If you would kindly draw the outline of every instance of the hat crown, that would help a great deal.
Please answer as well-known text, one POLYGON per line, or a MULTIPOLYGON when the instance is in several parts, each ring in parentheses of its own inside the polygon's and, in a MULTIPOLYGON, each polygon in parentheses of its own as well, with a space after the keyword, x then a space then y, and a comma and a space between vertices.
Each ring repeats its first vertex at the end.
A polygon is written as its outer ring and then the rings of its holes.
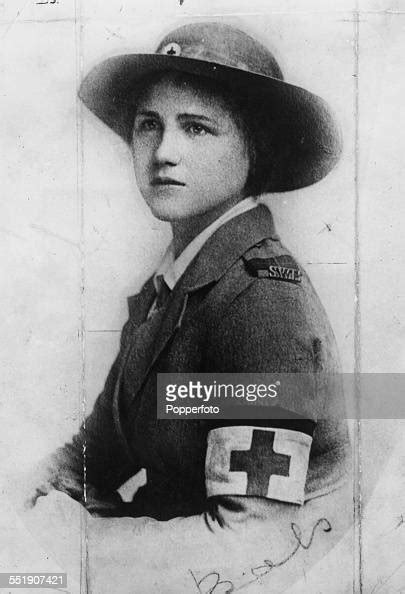
POLYGON ((161 54, 205 61, 256 73, 278 79, 283 81, 283 74, 276 60, 270 51, 263 45, 244 32, 231 26, 220 23, 195 23, 181 26, 167 35, 158 46, 156 53, 161 54))

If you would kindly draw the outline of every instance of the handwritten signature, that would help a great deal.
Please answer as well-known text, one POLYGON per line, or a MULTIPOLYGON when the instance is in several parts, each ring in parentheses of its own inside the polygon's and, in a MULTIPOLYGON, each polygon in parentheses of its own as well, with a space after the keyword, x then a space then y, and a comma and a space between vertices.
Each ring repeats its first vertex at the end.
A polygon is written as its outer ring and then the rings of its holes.
POLYGON ((36 3, 37 5, 46 4, 54 4, 59 3, 58 0, 48 0, 44 1, 37 1, 36 3))
POLYGON ((291 530, 296 543, 288 555, 284 558, 278 561, 274 561, 266 559, 259 565, 251 568, 250 572, 254 579, 247 581, 236 587, 232 581, 223 579, 218 571, 213 571, 206 575, 202 579, 198 579, 192 570, 189 571, 199 594, 230 594, 246 587, 258 581, 273 570, 286 564, 297 554, 300 549, 308 550, 312 545, 317 529, 321 529, 325 532, 329 532, 333 529, 330 523, 326 518, 320 518, 314 525, 309 536, 308 540, 304 543, 302 532, 299 526, 295 523, 290 523, 291 530))

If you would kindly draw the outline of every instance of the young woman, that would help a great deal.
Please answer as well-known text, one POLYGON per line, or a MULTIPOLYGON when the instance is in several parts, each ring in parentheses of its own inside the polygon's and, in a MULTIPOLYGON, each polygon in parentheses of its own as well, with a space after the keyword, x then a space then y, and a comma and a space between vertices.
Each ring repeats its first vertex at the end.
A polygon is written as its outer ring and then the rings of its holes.
POLYGON ((154 54, 133 54, 111 58, 93 69, 81 85, 80 97, 89 108, 128 143, 133 156, 137 186, 153 214, 172 225, 173 240, 157 272, 129 302, 129 319, 123 330, 120 351, 92 412, 74 440, 50 457, 48 468, 32 500, 56 487, 83 503, 90 512, 103 516, 147 516, 162 520, 203 513, 207 523, 217 521, 222 525, 254 516, 267 518, 280 503, 298 506, 336 489, 344 477, 348 441, 345 423, 337 419, 344 409, 340 382, 330 383, 318 378, 339 372, 337 349, 327 316, 305 272, 279 240, 268 208, 259 202, 260 194, 298 189, 318 181, 332 169, 341 153, 339 135, 327 104, 306 90, 284 82, 280 68, 270 52, 247 34, 220 23, 186 24, 167 35, 154 54), (158 420, 156 413, 156 374, 170 372, 283 373, 302 374, 300 393, 286 391, 272 418, 244 420, 158 420), (116 489, 144 467, 148 482, 136 492, 131 503, 123 503, 116 489))

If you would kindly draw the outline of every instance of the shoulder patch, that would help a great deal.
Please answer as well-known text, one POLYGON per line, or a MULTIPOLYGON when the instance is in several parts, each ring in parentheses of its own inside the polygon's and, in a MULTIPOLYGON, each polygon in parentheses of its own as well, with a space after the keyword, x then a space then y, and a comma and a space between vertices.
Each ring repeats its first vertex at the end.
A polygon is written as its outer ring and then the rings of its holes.
POLYGON ((245 262, 248 270, 253 276, 288 282, 296 284, 300 284, 302 280, 302 271, 292 256, 286 254, 270 257, 253 257, 245 256, 245 262))

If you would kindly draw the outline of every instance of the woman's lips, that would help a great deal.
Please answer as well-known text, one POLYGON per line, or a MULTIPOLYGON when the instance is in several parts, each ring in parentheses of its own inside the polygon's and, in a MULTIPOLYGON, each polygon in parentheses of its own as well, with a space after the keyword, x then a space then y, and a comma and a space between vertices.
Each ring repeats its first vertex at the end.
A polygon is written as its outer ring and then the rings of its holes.
POLYGON ((165 177, 157 177, 152 180, 152 185, 155 186, 173 185, 178 186, 185 186, 185 184, 177 180, 171 178, 165 177))

